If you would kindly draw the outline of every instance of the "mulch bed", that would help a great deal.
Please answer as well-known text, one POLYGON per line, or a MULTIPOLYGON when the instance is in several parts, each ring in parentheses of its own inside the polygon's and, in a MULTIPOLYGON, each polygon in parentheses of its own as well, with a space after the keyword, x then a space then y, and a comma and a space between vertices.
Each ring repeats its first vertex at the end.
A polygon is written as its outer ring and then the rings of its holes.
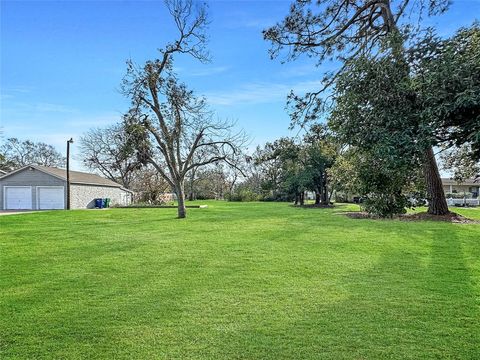
MULTIPOLYGON (((440 221, 453 223, 472 224, 480 224, 479 220, 470 219, 454 212, 450 212, 449 214, 445 215, 432 215, 425 212, 410 214, 397 215, 392 218, 402 221, 440 221)), ((344 215, 350 218, 355 219, 368 219, 385 220, 389 220, 389 218, 382 218, 377 216, 373 216, 365 212, 345 212, 344 215)))

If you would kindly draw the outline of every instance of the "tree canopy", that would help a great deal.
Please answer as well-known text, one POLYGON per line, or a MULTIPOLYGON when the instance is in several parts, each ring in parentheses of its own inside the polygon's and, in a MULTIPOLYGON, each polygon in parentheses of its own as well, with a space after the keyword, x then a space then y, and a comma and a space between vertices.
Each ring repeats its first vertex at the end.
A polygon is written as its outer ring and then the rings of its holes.
POLYGON ((325 73, 318 90, 304 94, 290 94, 289 102, 293 124, 304 124, 322 117, 324 110, 324 93, 335 81, 338 75, 344 73, 349 64, 360 56, 369 55, 374 56, 386 50, 385 41, 393 34, 401 35, 404 41, 414 37, 419 29, 422 18, 445 12, 448 8, 449 0, 422 0, 418 1, 402 0, 372 0, 368 1, 358 0, 295 0, 292 4, 288 15, 275 25, 263 31, 264 38, 271 43, 270 56, 275 58, 284 54, 285 61, 292 61, 303 55, 313 58, 318 66, 330 61, 335 64, 335 70, 325 73))
MULTIPOLYGON (((425 164, 424 153, 433 158, 432 146, 468 145, 472 148, 478 146, 479 112, 479 74, 478 27, 475 25, 468 29, 463 29, 450 39, 441 40, 433 36, 426 37, 418 44, 409 48, 407 56, 399 58, 392 52, 380 57, 362 56, 351 62, 335 82, 334 104, 329 123, 342 140, 357 148, 364 158, 368 158, 360 172, 368 176, 363 179, 365 197, 380 199, 380 194, 391 194, 387 198, 400 205, 386 208, 399 209, 406 204, 402 192, 417 176, 417 169, 425 164), (384 186, 378 186, 384 181, 384 186)), ((439 177, 427 175, 426 180, 439 177)), ((427 199, 432 202, 432 198, 428 194, 427 199)), ((424 173, 431 171, 429 166, 424 173)), ((476 157, 475 151, 470 156, 476 157)))
POLYGON ((51 145, 41 142, 36 142, 29 140, 20 140, 16 138, 8 138, 0 148, 0 166, 5 170, 12 170, 24 166, 33 164, 38 165, 60 167, 64 167, 66 159, 51 145))
POLYGON ((80 139, 80 148, 84 163, 86 167, 92 170, 98 171, 108 178, 112 180, 120 183, 127 188, 131 188, 132 183, 136 176, 136 172, 142 167, 142 163, 138 159, 130 145, 130 136, 121 122, 104 128, 96 128, 88 130, 80 139))

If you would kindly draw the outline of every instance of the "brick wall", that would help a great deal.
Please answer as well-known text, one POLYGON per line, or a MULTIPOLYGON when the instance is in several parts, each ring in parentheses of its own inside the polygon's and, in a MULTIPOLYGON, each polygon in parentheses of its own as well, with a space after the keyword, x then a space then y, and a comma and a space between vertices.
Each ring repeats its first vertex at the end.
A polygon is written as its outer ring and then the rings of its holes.
POLYGON ((119 188, 107 187, 103 186, 85 185, 73 184, 70 186, 71 200, 71 208, 74 209, 95 208, 95 198, 111 198, 111 206, 116 205, 122 205, 124 206, 130 204, 131 197, 130 193, 119 188))

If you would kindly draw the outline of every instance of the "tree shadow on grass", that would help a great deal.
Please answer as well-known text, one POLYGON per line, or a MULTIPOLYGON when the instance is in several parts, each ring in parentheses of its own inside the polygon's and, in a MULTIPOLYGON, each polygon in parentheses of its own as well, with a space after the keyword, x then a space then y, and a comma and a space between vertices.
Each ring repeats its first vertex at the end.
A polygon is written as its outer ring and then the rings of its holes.
MULTIPOLYGON (((217 343, 222 345, 213 352, 218 359, 224 354, 234 354, 239 358, 259 357, 272 359, 287 358, 346 358, 396 358, 400 359, 439 358, 462 358, 475 359, 480 357, 480 347, 478 296, 473 287, 473 282, 464 258, 461 240, 455 231, 446 232, 439 228, 432 232, 429 252, 425 254, 408 248, 386 251, 368 271, 347 274, 337 285, 346 289, 348 295, 345 300, 329 303, 310 301, 304 304, 303 312, 290 311, 291 307, 287 304, 274 322, 257 317, 257 322, 242 330, 226 333, 217 343)), ((316 292, 322 289, 304 289, 316 292)), ((265 307, 265 315, 270 312, 265 307)))
MULTIPOLYGON (((443 225, 422 234, 427 237, 424 248, 419 248, 413 239, 403 247, 389 247, 364 271, 348 271, 337 279, 335 284, 327 289, 315 286, 315 279, 309 274, 308 280, 296 288, 290 281, 280 288, 281 278, 264 277, 262 289, 250 284, 252 273, 247 272, 238 277, 239 267, 211 267, 199 261, 197 271, 174 274, 177 281, 170 289, 151 292, 151 285, 145 284, 145 297, 137 307, 154 311, 155 299, 163 303, 165 317, 152 323, 145 314, 140 314, 140 327, 129 327, 131 336, 144 335, 150 354, 160 353, 172 358, 222 358, 307 359, 396 358, 400 359, 437 358, 478 358, 480 338, 478 323, 480 319, 476 293, 473 286, 474 282, 466 264, 462 247, 465 242, 456 229, 446 231, 443 225), (323 296, 323 291, 339 293, 338 300, 329 300, 323 296), (231 276, 232 283, 217 282, 231 276)), ((135 313, 130 305, 125 313, 135 313)))
MULTIPOLYGON (((479 315, 477 297, 464 254, 464 247, 478 246, 468 227, 437 223, 427 229, 413 226, 409 238, 407 234, 393 245, 388 243, 390 237, 412 227, 406 223, 381 223, 372 221, 363 235, 376 234, 377 239, 370 239, 379 255, 373 260, 365 258, 366 266, 348 268, 348 261, 338 264, 340 274, 329 284, 323 279, 328 273, 311 273, 314 267, 292 276, 296 263, 289 258, 272 267, 281 258, 256 259, 258 267, 239 259, 244 254, 232 255, 242 244, 226 250, 227 262, 208 255, 209 247, 170 248, 168 258, 156 262, 154 252, 144 261, 133 259, 126 263, 127 271, 106 269, 105 278, 86 278, 75 287, 55 295, 64 305, 54 303, 39 314, 37 338, 25 341, 20 331, 16 340, 29 349, 23 354, 36 355, 35 350, 47 351, 54 357, 180 358, 217 359, 269 359, 456 358, 479 358, 479 315), (264 272, 257 271, 262 265, 264 272)), ((356 252, 372 251, 361 247, 367 238, 361 237, 352 245, 352 236, 364 226, 352 219, 353 224, 345 233, 344 240, 332 239, 322 250, 333 250, 340 245, 343 256, 352 256, 356 252)), ((268 245, 250 249, 254 256, 269 249, 274 252, 286 244, 284 229, 280 228, 268 245)), ((304 235, 312 238, 309 242, 301 241, 305 249, 292 255, 299 256, 320 249, 316 246, 327 238, 313 238, 315 231, 304 235)), ((115 258, 123 255, 123 246, 116 252, 99 252, 98 257, 110 254, 113 266, 119 266, 115 258)), ((308 261, 329 261, 328 258, 311 256, 308 261)), ((332 219, 326 226, 336 227, 338 222, 332 219)), ((132 248, 124 254, 132 257, 132 248)), ((19 346, 13 341, 7 346, 19 346)))

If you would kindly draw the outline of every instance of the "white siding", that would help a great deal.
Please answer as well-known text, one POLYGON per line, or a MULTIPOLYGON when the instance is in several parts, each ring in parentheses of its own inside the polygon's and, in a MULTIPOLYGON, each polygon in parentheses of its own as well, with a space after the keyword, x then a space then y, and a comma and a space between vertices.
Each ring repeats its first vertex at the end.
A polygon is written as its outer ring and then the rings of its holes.
POLYGON ((65 181, 35 169, 28 168, 8 176, 0 180, 0 209, 5 209, 6 204, 4 204, 4 188, 8 186, 28 186, 32 187, 31 196, 31 208, 35 210, 37 209, 37 196, 36 192, 37 186, 65 186, 66 182, 65 181))

